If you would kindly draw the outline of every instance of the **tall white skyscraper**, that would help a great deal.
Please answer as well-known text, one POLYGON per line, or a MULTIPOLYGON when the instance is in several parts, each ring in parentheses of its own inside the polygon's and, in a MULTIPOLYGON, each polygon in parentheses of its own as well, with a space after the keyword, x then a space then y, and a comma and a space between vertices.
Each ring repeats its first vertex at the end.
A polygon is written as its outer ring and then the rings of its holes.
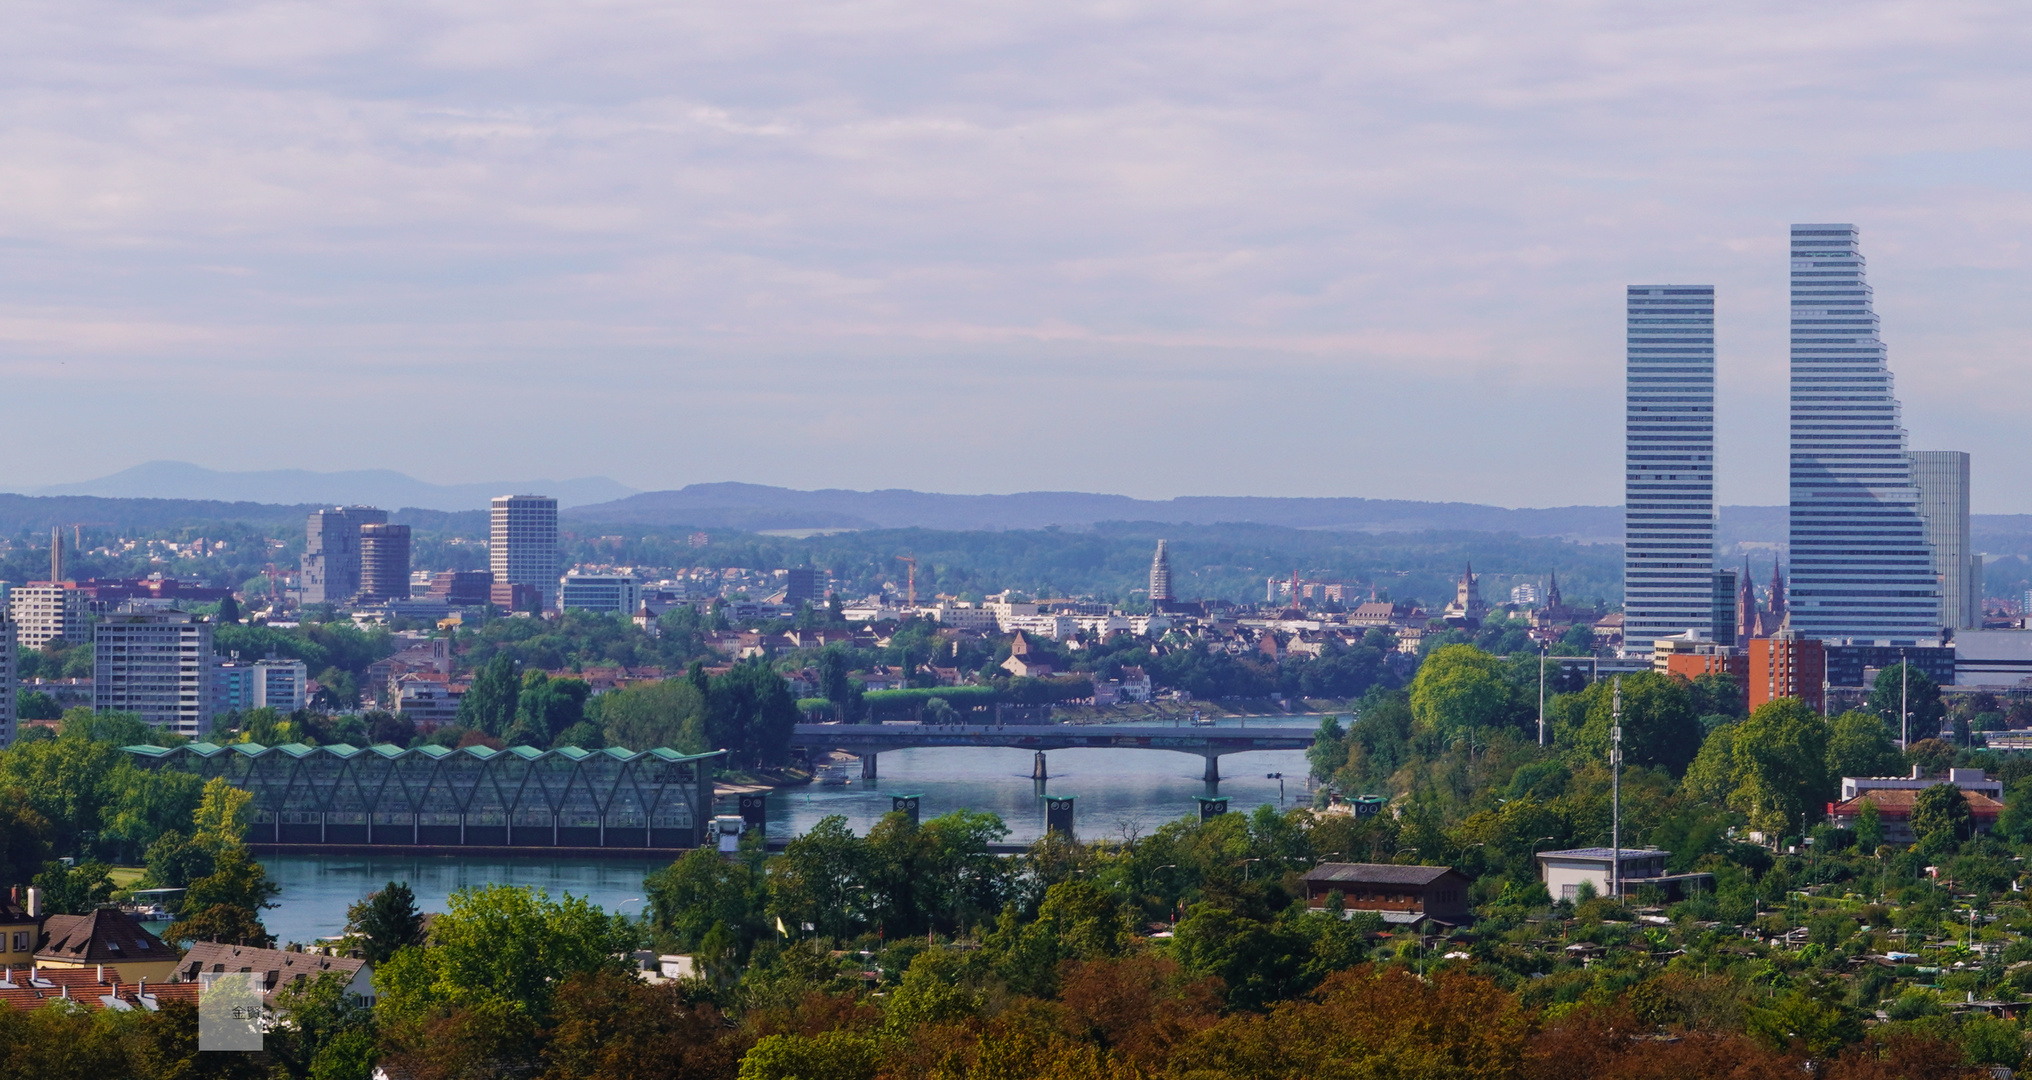
POLYGON ((1890 373, 1855 228, 1848 224, 1804 224, 1791 226, 1791 370, 1790 535, 1792 628, 1809 637, 1903 644, 1937 637, 1941 626, 1941 595, 1890 373))
POLYGON ((522 495, 497 497, 491 502, 490 565, 496 585, 527 585, 541 592, 543 610, 555 609, 559 587, 559 560, 557 546, 557 499, 543 496, 522 495))
POLYGON ((1714 484, 1714 291, 1712 286, 1630 286, 1627 291, 1627 343, 1624 651, 1648 656, 1656 638, 1696 630, 1708 632, 1713 622, 1715 529, 1714 484))
POLYGON ((1941 586, 1941 626, 1955 629, 1979 628, 1981 623, 1982 561, 1972 550, 1970 531, 1970 456, 1964 451, 1917 451, 1909 454, 1914 482, 1919 494, 1919 508, 1934 561, 1934 573, 1941 586))

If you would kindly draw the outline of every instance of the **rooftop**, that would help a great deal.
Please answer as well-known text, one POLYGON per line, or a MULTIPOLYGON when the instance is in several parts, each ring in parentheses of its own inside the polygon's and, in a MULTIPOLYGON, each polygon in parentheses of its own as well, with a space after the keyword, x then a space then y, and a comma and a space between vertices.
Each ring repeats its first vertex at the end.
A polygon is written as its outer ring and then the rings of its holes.
POLYGON ((36 959, 67 963, 118 963, 174 960, 176 953, 130 916, 114 908, 99 908, 86 915, 49 915, 44 923, 45 942, 35 953, 36 959))
POLYGON ((1659 857, 1669 857, 1671 852, 1653 848, 1631 848, 1589 847, 1585 848, 1537 852, 1539 858, 1565 858, 1610 861, 1619 851, 1622 862, 1659 857))
POLYGON ((1308 882, 1344 882, 1369 884, 1426 885, 1453 871, 1449 866, 1350 863, 1322 863, 1306 874, 1303 879, 1308 882))

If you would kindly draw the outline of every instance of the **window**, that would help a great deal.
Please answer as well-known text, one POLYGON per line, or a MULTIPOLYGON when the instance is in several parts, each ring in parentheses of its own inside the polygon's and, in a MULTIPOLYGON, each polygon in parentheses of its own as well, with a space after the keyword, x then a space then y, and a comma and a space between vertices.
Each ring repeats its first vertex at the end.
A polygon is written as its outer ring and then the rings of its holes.
POLYGON ((1571 901, 1577 899, 1578 891, 1578 883, 1569 883, 1561 886, 1561 899, 1571 901))
POLYGON ((12 951, 19 952, 27 952, 31 949, 28 932, 17 932, 13 934, 12 951))

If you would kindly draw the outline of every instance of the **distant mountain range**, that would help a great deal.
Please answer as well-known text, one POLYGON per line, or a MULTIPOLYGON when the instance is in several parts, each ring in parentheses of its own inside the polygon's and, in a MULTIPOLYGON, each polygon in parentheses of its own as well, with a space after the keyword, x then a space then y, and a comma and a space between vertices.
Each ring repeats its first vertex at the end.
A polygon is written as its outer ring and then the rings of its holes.
POLYGON ((41 496, 82 496, 328 505, 359 504, 394 509, 407 507, 445 511, 485 510, 493 497, 505 494, 541 494, 557 496, 563 508, 615 500, 631 495, 635 490, 603 476, 564 480, 526 480, 444 485, 425 482, 391 470, 364 470, 324 473, 296 469, 240 472, 222 472, 183 462, 153 461, 90 481, 46 486, 24 493, 41 496))
MULTIPOLYGON (((630 525, 807 533, 816 531, 915 528, 952 531, 1082 528, 1108 521, 1201 525, 1247 523, 1312 530, 1378 533, 1483 532, 1612 544, 1621 543, 1621 507, 1599 506, 1514 509, 1469 503, 1371 499, 1192 496, 1161 500, 1076 492, 1029 492, 1001 495, 954 495, 895 489, 862 492, 838 489, 808 491, 742 483, 695 484, 678 490, 637 492, 605 477, 437 486, 388 470, 323 473, 295 470, 220 472, 178 462, 153 462, 94 481, 41 488, 29 495, 0 495, 0 529, 9 532, 77 522, 146 529, 207 521, 290 522, 316 506, 355 503, 415 511, 402 517, 422 528, 479 534, 489 498, 502 493, 539 493, 559 496, 565 521, 585 526, 630 525)), ((1727 505, 1721 509, 1720 545, 1728 560, 1786 545, 1787 507, 1727 505)), ((1972 543, 1978 552, 2032 556, 2032 515, 1974 515, 1972 543)))
POLYGON ((768 530, 862 529, 917 527, 961 531, 1081 527, 1107 520, 1189 524, 1254 523, 1309 529, 1379 532, 1491 531, 1592 542, 1620 542, 1620 508, 1581 506, 1544 509, 1512 509, 1472 504, 1350 498, 1293 498, 1194 496, 1157 500, 1074 492, 1030 492, 1002 495, 950 495, 895 489, 864 492, 835 489, 808 491, 741 483, 714 483, 633 495, 613 501, 576 507, 563 516, 583 521, 768 530))

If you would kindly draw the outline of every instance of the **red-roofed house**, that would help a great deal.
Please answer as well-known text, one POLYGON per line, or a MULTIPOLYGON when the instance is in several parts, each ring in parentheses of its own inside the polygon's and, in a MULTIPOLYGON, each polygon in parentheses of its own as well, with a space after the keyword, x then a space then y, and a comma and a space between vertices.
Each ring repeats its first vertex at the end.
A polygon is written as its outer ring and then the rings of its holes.
MULTIPOLYGON (((1917 838, 1911 826, 1911 814, 1922 791, 1909 789, 1878 789, 1860 793, 1852 798, 1828 805, 1829 816, 1836 827, 1854 829, 1864 802, 1873 802, 1877 809, 1883 840, 1886 844, 1899 845, 1916 843, 1917 838)), ((1986 833, 1993 829, 2003 808, 2002 803, 1983 794, 1964 790, 1960 792, 1970 807, 1978 833, 1986 833)))

